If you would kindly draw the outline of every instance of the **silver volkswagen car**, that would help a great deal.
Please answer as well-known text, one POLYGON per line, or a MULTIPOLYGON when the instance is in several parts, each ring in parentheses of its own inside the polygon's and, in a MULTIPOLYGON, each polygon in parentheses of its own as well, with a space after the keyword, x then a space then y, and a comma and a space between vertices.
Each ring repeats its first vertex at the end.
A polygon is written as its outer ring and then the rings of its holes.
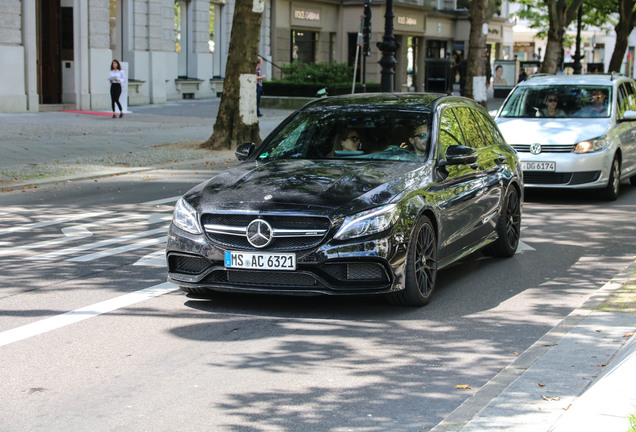
POLYGON ((517 150, 522 164, 525 187, 536 188, 578 188, 597 189, 602 198, 614 201, 617 197, 621 180, 629 179, 632 185, 636 185, 636 81, 621 75, 554 75, 535 76, 517 85, 509 95, 495 116, 495 120, 508 143, 517 150))

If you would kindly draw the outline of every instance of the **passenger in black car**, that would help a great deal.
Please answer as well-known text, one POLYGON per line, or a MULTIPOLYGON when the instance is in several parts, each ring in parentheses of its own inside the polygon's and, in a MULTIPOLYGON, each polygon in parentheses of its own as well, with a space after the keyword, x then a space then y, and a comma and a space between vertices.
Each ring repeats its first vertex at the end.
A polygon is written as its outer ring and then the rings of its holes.
POLYGON ((417 126, 410 137, 409 136, 408 141, 412 147, 416 155, 426 155, 428 150, 427 146, 428 140, 428 128, 427 124, 422 124, 417 126))

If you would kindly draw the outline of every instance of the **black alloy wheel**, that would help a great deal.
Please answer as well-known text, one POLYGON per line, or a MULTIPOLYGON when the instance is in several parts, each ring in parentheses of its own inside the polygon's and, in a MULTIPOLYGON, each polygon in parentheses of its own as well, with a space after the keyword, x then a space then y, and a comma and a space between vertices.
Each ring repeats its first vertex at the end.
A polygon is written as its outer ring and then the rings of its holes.
POLYGON ((521 222, 521 204, 520 195, 516 188, 512 187, 506 197, 505 205, 502 209, 496 228, 498 237, 496 241, 489 245, 485 252, 487 254, 499 257, 510 257, 515 254, 520 240, 521 222))
POLYGON ((405 269, 405 288, 401 291, 390 295, 389 299, 392 303, 407 306, 422 306, 429 302, 435 287, 437 272, 437 254, 438 250, 437 238, 434 226, 428 217, 422 216, 415 225, 407 253, 407 259, 405 269))

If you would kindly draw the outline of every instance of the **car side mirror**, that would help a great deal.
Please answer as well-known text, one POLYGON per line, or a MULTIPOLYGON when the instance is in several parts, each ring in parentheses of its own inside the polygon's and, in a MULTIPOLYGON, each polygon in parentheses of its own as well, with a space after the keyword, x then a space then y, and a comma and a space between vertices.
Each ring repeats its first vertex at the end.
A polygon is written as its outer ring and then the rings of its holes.
POLYGON ((255 143, 251 142, 247 142, 238 145, 235 151, 235 155, 238 160, 243 161, 247 159, 253 152, 255 148, 255 143))
POLYGON ((626 110, 621 120, 622 121, 635 121, 636 119, 636 111, 630 110, 626 110))
POLYGON ((446 152, 446 160, 442 161, 442 165, 451 165, 472 164, 477 161, 477 153, 475 149, 471 147, 460 145, 450 145, 446 152))

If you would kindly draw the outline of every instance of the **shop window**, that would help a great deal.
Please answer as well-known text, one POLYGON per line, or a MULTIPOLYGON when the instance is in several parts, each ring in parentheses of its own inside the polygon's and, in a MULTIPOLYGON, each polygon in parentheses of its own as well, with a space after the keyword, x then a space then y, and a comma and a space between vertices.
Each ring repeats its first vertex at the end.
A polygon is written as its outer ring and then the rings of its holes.
POLYGON ((426 49, 426 54, 427 52, 426 58, 445 58, 447 50, 447 42, 439 40, 427 40, 426 49))
POLYGON ((336 59, 336 33, 330 33, 329 36, 329 64, 333 63, 336 59))
POLYGON ((121 0, 109 0, 109 17, 110 39, 110 49, 111 49, 113 58, 122 60, 122 37, 121 14, 121 0))
POLYGON ((212 75, 215 77, 221 77, 222 73, 222 58, 221 54, 222 48, 222 33, 221 29, 222 19, 221 20, 223 3, 219 0, 212 0, 210 6, 209 19, 210 17, 209 28, 209 38, 208 45, 209 51, 212 56, 212 75))
POLYGON ((176 0, 174 4, 174 24, 175 46, 175 51, 177 54, 177 61, 178 65, 177 72, 179 78, 186 78, 188 74, 189 34, 188 7, 190 2, 180 0, 176 0))
POLYGON ((301 30, 291 30, 291 52, 290 61, 294 62, 315 63, 315 54, 318 36, 317 32, 301 30))

